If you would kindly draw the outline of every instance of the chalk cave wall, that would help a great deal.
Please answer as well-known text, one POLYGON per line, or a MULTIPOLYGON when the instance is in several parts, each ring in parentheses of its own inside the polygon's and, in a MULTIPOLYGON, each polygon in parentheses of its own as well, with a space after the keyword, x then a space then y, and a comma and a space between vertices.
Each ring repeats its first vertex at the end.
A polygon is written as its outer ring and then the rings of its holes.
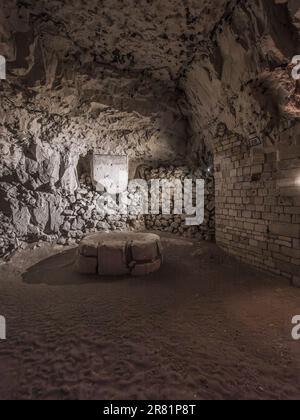
POLYGON ((184 217, 150 217, 146 220, 142 217, 116 214, 108 217, 97 211, 97 201, 102 197, 92 189, 89 172, 78 174, 78 162, 91 153, 128 155, 130 165, 130 177, 138 176, 149 180, 149 174, 156 178, 158 174, 171 180, 194 175, 186 152, 187 140, 191 134, 184 111, 187 107, 185 95, 174 87, 174 82, 151 77, 148 73, 118 68, 119 56, 115 51, 111 56, 112 63, 102 64, 78 61, 66 54, 66 39, 57 39, 55 54, 52 46, 53 36, 42 37, 29 29, 34 24, 21 6, 18 17, 7 5, 1 11, 3 24, 1 48, 6 53, 8 78, 0 86, 0 258, 9 258, 14 251, 31 243, 56 241, 60 244, 75 244, 86 234, 93 231, 150 229, 210 239, 214 237, 214 179, 206 172, 212 157, 204 152, 195 166, 198 170, 197 177, 207 177, 205 222, 202 227, 186 229, 184 217))
POLYGON ((299 1, 240 1, 233 7, 229 17, 222 18, 212 34, 210 44, 204 44, 193 60, 182 83, 192 107, 190 119, 195 133, 191 146, 194 155, 204 142, 209 145, 214 155, 216 192, 216 242, 229 253, 246 262, 269 271, 286 276, 296 284, 300 284, 300 128, 300 87, 291 77, 291 61, 293 56, 299 54, 300 6, 299 1))
MULTIPOLYGON (((145 80, 134 80, 100 70, 98 78, 92 79, 88 76, 74 73, 68 79, 63 75, 58 79, 56 73, 49 85, 43 85, 40 80, 34 81, 31 87, 26 86, 26 77, 20 82, 15 78, 15 84, 1 85, 0 107, 1 119, 0 193, 1 201, 1 254, 4 255, 19 245, 18 241, 54 240, 62 236, 68 236, 68 243, 80 238, 85 231, 97 227, 97 222, 92 202, 97 198, 92 190, 85 185, 84 178, 78 179, 77 168, 79 159, 90 152, 117 155, 129 155, 132 177, 136 168, 142 163, 177 162, 181 164, 184 160, 185 124, 173 94, 145 80), (75 210, 86 214, 75 229, 75 210), (130 98, 133 91, 135 99, 130 98), (145 92, 151 93, 147 98, 145 92)), ((127 218, 110 220, 116 228, 127 228, 127 218)), ((100 218, 98 228, 108 229, 112 227, 100 218)))
POLYGON ((172 0, 150 2, 141 0, 138 8, 135 1, 92 0, 87 4, 81 0, 70 2, 15 0, 4 4, 1 10, 0 45, 4 55, 8 58, 8 80, 0 85, 1 139, 0 175, 1 235, 0 247, 2 257, 27 241, 46 240, 78 241, 83 233, 91 229, 139 228, 145 221, 147 227, 181 234, 182 220, 148 219, 134 222, 121 219, 110 221, 98 219, 93 208, 95 197, 84 175, 79 186, 75 171, 79 157, 92 150, 106 154, 128 154, 132 164, 131 175, 137 172, 146 176, 160 172, 171 178, 189 172, 204 176, 214 159, 214 177, 207 176, 205 232, 200 232, 201 237, 210 238, 216 216, 216 239, 220 246, 242 260, 299 282, 300 249, 299 158, 299 87, 291 77, 291 58, 299 53, 300 14, 298 0, 216 1, 213 8, 210 1, 184 2, 172 0), (78 211, 86 213, 87 220, 78 217, 78 211))

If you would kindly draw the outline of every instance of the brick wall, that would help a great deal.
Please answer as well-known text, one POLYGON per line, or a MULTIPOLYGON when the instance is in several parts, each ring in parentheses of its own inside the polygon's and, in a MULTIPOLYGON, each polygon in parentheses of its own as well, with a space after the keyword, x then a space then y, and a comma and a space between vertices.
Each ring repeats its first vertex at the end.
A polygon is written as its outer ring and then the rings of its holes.
POLYGON ((217 243, 227 252, 252 265, 289 278, 296 285, 300 286, 300 145, 299 138, 290 145, 284 145, 275 148, 251 147, 246 140, 236 135, 227 135, 222 138, 217 138, 214 145, 215 159, 216 197, 216 235, 217 243))

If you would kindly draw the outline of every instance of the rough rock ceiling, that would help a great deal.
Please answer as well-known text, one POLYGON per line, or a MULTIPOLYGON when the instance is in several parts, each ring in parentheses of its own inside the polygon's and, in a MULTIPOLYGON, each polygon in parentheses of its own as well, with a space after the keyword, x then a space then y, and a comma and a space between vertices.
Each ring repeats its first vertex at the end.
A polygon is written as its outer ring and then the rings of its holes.
POLYGON ((188 98, 191 118, 195 124, 195 147, 202 141, 213 143, 220 124, 225 125, 230 132, 238 133, 245 138, 255 135, 262 138, 265 148, 276 147, 281 138, 290 137, 289 142, 295 142, 299 135, 300 99, 299 90, 291 75, 292 68, 291 63, 292 57, 299 54, 300 38, 300 0, 260 0, 255 2, 246 0, 237 3, 229 19, 224 19, 212 34, 210 39, 200 48, 182 81, 181 86, 188 98), (287 137, 287 128, 295 128, 287 137))
POLYGON ((17 61, 18 66, 26 64, 30 65, 28 58, 38 42, 48 54, 55 54, 60 61, 74 61, 81 65, 94 62, 112 66, 119 69, 130 69, 134 71, 144 71, 155 78, 165 80, 176 80, 182 73, 194 55, 200 43, 205 40, 221 17, 230 11, 238 1, 218 0, 147 0, 16 0, 10 0, 3 4, 0 14, 3 26, 0 30, 0 48, 12 62, 17 61), (17 53, 16 43, 23 45, 23 52, 17 53))
MULTIPOLYGON (((233 130, 248 134, 246 125, 253 124, 261 131, 269 124, 270 115, 259 120, 256 115, 261 109, 275 113, 280 101, 285 111, 298 115, 299 105, 288 66, 293 55, 298 54, 300 22, 300 0, 259 0, 255 2, 244 0, 214 0, 213 6, 209 0, 125 0, 47 0, 10 0, 4 4, 0 11, 0 53, 8 58, 9 82, 4 88, 11 101, 18 102, 19 109, 25 104, 26 112, 33 114, 36 109, 45 111, 43 115, 58 114, 67 118, 90 115, 98 121, 109 113, 115 114, 112 122, 117 123, 118 142, 124 131, 135 132, 138 124, 130 122, 143 116, 151 119, 150 124, 142 124, 142 131, 152 133, 163 125, 163 138, 168 130, 184 117, 192 116, 198 120, 196 134, 211 126, 209 136, 213 135, 217 121, 224 122, 233 130), (167 123, 152 123, 167 113, 167 123), (125 125, 119 123, 125 117, 125 125)), ((101 126, 107 131, 113 124, 106 121, 101 126)), ((179 130, 186 139, 186 132, 175 128, 175 138, 179 130)))

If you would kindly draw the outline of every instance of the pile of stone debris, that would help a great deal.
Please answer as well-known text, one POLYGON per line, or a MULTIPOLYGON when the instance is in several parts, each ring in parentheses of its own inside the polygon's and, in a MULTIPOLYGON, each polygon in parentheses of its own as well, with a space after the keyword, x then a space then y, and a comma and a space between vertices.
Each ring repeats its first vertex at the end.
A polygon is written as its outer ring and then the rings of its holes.
POLYGON ((89 174, 82 174, 79 181, 79 186, 72 195, 61 189, 50 191, 39 189, 32 190, 19 183, 11 183, 0 182, 1 209, 0 214, 0 258, 7 259, 17 249, 26 247, 29 243, 38 246, 42 242, 56 242, 62 245, 77 245, 85 235, 96 232, 127 231, 156 230, 205 239, 212 239, 214 234, 214 177, 201 170, 193 171, 186 167, 149 168, 149 166, 142 176, 148 181, 156 178, 172 180, 190 178, 205 179, 205 223, 198 227, 188 227, 185 223, 185 215, 175 215, 167 216, 138 214, 141 197, 139 191, 132 192, 128 195, 128 199, 135 211, 127 214, 122 213, 118 204, 107 196, 94 190, 89 174))
POLYGON ((144 219, 140 216, 117 214, 118 207, 113 209, 114 202, 103 203, 110 209, 110 214, 106 214, 98 208, 101 200, 110 201, 99 193, 94 191, 88 175, 83 175, 80 180, 80 186, 72 195, 59 190, 54 193, 39 191, 28 190, 23 186, 0 183, 3 204, 0 209, 5 209, 5 214, 0 212, 0 258, 8 259, 15 250, 26 247, 28 243, 37 245, 42 242, 56 242, 62 245, 76 245, 85 235, 100 231, 125 231, 145 229, 144 219))
MULTIPOLYGON (((144 174, 145 178, 148 182, 155 179, 166 180, 174 185, 177 179, 184 185, 184 180, 188 179, 197 180, 203 179, 205 182, 205 196, 204 203, 205 207, 204 222, 201 226, 186 226, 186 215, 183 210, 183 214, 177 214, 165 215, 161 214, 155 215, 146 215, 145 220, 147 229, 182 235, 186 237, 194 237, 206 240, 213 240, 215 233, 215 203, 214 198, 215 194, 214 189, 214 178, 211 172, 203 169, 192 169, 185 166, 179 167, 169 166, 171 167, 149 168, 145 169, 144 174)), ((174 195, 170 198, 172 198, 171 208, 174 207, 174 195)), ((193 193, 193 199, 195 199, 195 188, 193 193)), ((162 203, 160 199, 160 206, 162 203)))

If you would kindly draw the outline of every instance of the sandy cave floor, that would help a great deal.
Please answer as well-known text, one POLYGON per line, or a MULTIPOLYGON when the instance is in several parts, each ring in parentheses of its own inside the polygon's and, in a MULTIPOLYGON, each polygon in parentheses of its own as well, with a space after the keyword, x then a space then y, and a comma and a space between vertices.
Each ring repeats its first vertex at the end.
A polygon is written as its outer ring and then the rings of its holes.
POLYGON ((198 244, 175 237, 164 237, 166 261, 160 272, 145 278, 126 278, 104 279, 79 275, 73 272, 72 265, 75 251, 56 246, 48 246, 32 251, 24 251, 14 256, 10 263, 0 266, 0 314, 7 319, 7 341, 0 341, 0 399, 243 399, 262 398, 281 399, 300 399, 300 343, 291 339, 291 318, 300 313, 300 290, 293 288, 283 279, 259 272, 228 257, 213 244, 204 243, 198 244))

